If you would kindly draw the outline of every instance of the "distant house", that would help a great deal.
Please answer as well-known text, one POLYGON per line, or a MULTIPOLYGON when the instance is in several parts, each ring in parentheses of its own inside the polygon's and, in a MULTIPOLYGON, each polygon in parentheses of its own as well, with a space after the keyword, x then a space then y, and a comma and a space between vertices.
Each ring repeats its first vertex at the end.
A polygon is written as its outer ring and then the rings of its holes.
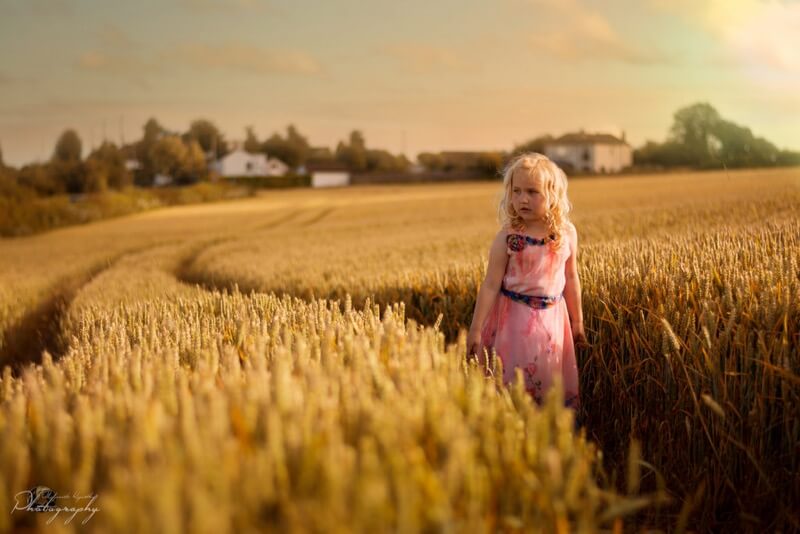
POLYGON ((125 163, 125 168, 129 171, 137 171, 142 167, 140 162, 137 157, 136 148, 136 144, 124 144, 118 149, 123 158, 125 163))
POLYGON ((252 177, 275 176, 285 176, 289 171, 289 167, 281 161, 275 158, 269 158, 263 154, 256 154, 248 153, 239 147, 219 160, 211 164, 211 168, 217 172, 223 177, 238 177, 243 176, 252 177))
POLYGON ((311 186, 316 188, 325 187, 346 186, 350 184, 350 172, 347 166, 343 163, 333 160, 328 161, 307 162, 305 166, 305 172, 311 175, 311 186))
POLYGON ((412 164, 408 166, 407 172, 408 172, 412 174, 421 174, 426 172, 427 170, 425 166, 419 163, 412 163, 412 164))
POLYGON ((545 144, 544 150, 545 155, 567 171, 606 173, 618 172, 624 168, 630 166, 633 161, 633 154, 632 147, 626 142, 624 131, 621 138, 608 134, 597 133, 592 134, 581 131, 577 133, 569 133, 545 144))
POLYGON ((153 186, 157 187, 161 187, 171 185, 174 181, 172 177, 168 175, 158 173, 160 174, 156 174, 153 180, 153 186))

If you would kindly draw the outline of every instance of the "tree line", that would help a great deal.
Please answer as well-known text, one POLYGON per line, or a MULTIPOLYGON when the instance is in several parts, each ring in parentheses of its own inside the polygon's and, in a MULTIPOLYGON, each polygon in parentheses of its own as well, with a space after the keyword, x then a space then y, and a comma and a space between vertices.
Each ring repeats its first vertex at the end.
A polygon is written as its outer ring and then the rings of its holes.
MULTIPOLYGON (((697 103, 678 109, 673 115, 673 122, 664 143, 648 140, 640 147, 633 150, 633 164, 638 169, 656 168, 667 169, 680 167, 698 169, 762 167, 800 165, 800 152, 780 149, 764 138, 755 136, 750 129, 725 119, 708 103, 697 103)), ((550 135, 541 135, 517 146, 511 152, 511 156, 528 151, 544 152, 546 145, 556 139, 550 135)))
POLYGON ((686 166, 698 169, 756 167, 800 165, 800 152, 780 149, 764 138, 755 136, 750 129, 725 119, 709 103, 699 103, 679 109, 673 116, 673 122, 666 140, 662 143, 648 141, 634 152, 634 162, 641 165, 656 165, 664 167, 686 166))
MULTIPOLYGON (((57 139, 52 155, 47 162, 29 164, 17 169, 4 165, 0 148, 0 194, 22 194, 29 192, 44 196, 63 194, 98 193, 111 189, 122 190, 131 186, 147 187, 153 185, 156 175, 167 175, 177 186, 205 181, 215 177, 210 163, 224 157, 232 151, 232 145, 212 121, 205 119, 192 121, 188 130, 182 133, 167 130, 154 117, 144 124, 142 138, 131 144, 120 146, 106 140, 83 159, 83 144, 75 129, 67 129, 57 139)), ((246 136, 242 148, 250 153, 266 155, 284 162, 295 172, 300 172, 307 163, 337 161, 352 171, 404 171, 411 164, 405 155, 395 155, 386 150, 368 147, 363 134, 357 130, 352 131, 347 140, 340 141, 333 152, 327 147, 312 147, 307 138, 293 125, 289 125, 284 136, 277 132, 262 141, 258 139, 252 126, 246 127, 246 136)))
MULTIPOLYGON (((0 196, 51 195, 102 192, 109 189, 122 190, 131 186, 150 186, 157 175, 167 175, 177 184, 189 184, 209 180, 213 175, 209 162, 227 156, 232 146, 213 122, 206 119, 193 120, 186 132, 173 132, 162 126, 154 117, 144 124, 142 139, 122 147, 106 140, 84 159, 81 139, 73 129, 65 130, 58 139, 49 162, 29 164, 17 169, 4 165, 0 147, 0 196)), ((640 168, 658 167, 662 168, 687 167, 700 169, 800 165, 800 152, 779 149, 765 139, 754 135, 750 129, 725 119, 708 103, 697 103, 677 110, 673 116, 673 123, 664 142, 649 141, 633 151, 634 165, 640 168)), ((289 125, 283 135, 277 131, 261 141, 251 125, 247 127, 243 149, 251 153, 260 153, 284 161, 295 173, 310 163, 337 162, 354 172, 371 171, 407 172, 411 164, 404 154, 396 155, 386 150, 368 147, 363 134, 356 129, 333 150, 327 147, 313 147, 305 136, 293 125, 289 125)), ((545 146, 556 138, 548 134, 539 136, 518 145, 508 152, 421 152, 416 161, 423 168, 433 171, 477 170, 493 176, 510 157, 525 151, 545 152, 545 146)))

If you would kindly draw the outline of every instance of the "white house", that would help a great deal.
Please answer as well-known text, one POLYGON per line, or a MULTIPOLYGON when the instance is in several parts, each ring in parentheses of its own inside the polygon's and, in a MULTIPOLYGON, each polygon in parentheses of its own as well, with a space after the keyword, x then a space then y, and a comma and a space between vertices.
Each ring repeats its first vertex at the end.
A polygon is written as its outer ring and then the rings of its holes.
POLYGON ((624 131, 621 138, 608 134, 591 134, 581 131, 577 133, 569 133, 545 144, 544 150, 545 155, 567 171, 571 170, 585 172, 606 173, 617 172, 631 165, 633 161, 633 153, 632 148, 625 140, 624 131))
POLYGON ((174 181, 172 177, 168 175, 158 173, 160 174, 156 174, 153 180, 153 186, 157 187, 161 187, 171 185, 174 181))
POLYGON ((336 161, 327 161, 323 162, 310 162, 306 164, 306 172, 310 173, 311 177, 311 186, 315 188, 324 187, 346 186, 350 184, 350 172, 346 165, 336 161))
POLYGON ((233 177, 246 176, 251 177, 274 176, 283 176, 289 172, 289 167, 281 161, 275 158, 269 158, 263 154, 252 154, 238 148, 211 165, 212 169, 219 173, 221 177, 233 177))

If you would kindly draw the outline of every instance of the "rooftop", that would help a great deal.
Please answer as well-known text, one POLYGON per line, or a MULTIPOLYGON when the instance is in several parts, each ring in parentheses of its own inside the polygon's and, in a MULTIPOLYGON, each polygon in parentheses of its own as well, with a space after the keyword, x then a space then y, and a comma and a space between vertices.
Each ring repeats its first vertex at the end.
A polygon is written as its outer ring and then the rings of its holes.
POLYGON ((594 133, 578 132, 565 134, 547 143, 550 144, 622 144, 627 145, 623 135, 622 139, 610 134, 602 133, 594 133))

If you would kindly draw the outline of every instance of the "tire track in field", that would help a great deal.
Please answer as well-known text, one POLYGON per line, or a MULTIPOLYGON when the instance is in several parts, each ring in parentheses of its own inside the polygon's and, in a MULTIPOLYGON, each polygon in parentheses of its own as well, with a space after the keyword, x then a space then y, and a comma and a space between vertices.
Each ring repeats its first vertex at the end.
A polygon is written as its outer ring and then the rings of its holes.
POLYGON ((301 211, 299 210, 295 210, 281 216, 263 225, 257 227, 253 230, 267 230, 275 228, 280 226, 294 219, 300 215, 301 211))
MULTIPOLYGON (((216 280, 207 274, 200 274, 194 268, 196 261, 207 249, 224 242, 231 242, 242 236, 242 233, 230 233, 225 235, 204 241, 194 247, 184 256, 178 262, 173 274, 179 282, 193 286, 198 286, 208 291, 232 292, 240 287, 235 281, 227 280, 216 280)), ((295 220, 304 211, 300 209, 284 214, 265 224, 256 227, 248 231, 249 233, 280 228, 286 224, 295 220)), ((327 208, 307 221, 300 225, 306 227, 322 220, 332 212, 334 208, 327 208)))
POLYGON ((62 331, 63 319, 74 299, 83 288, 104 272, 111 268, 125 256, 142 252, 164 244, 160 244, 132 248, 100 261, 83 273, 69 275, 58 280, 54 283, 48 295, 16 321, 2 332, 3 342, 0 349, 0 367, 10 366, 14 376, 19 376, 23 368, 30 364, 41 364, 43 351, 48 351, 55 362, 62 357, 67 348, 67 342, 62 331))
POLYGON ((234 288, 221 287, 209 279, 207 275, 201 275, 195 271, 194 265, 201 254, 210 248, 216 245, 230 240, 230 236, 224 236, 205 241, 195 246, 185 255, 179 260, 173 274, 178 282, 192 286, 198 286, 208 291, 221 291, 234 288))
POLYGON ((307 227, 315 224, 328 217, 335 209, 333 206, 328 208, 324 209, 319 213, 314 216, 310 219, 302 224, 303 227, 307 227))
MULTIPOLYGON (((406 304, 406 318, 415 320, 420 325, 432 326, 441 322, 442 318, 449 317, 440 327, 447 342, 456 342, 460 327, 469 318, 451 317, 448 311, 448 301, 459 298, 460 288, 450 288, 456 295, 441 295, 409 288, 395 287, 387 287, 378 290, 369 295, 371 305, 379 305, 381 309, 386 309, 401 301, 406 304)), ((307 208, 288 213, 266 224, 242 232, 232 233, 202 242, 192 248, 178 263, 174 273, 175 278, 180 282, 212 292, 227 293, 245 293, 266 291, 260 287, 255 287, 250 283, 225 276, 218 276, 195 268, 197 261, 202 254, 214 246, 224 242, 234 242, 245 235, 268 229, 279 229, 286 223, 294 220, 305 211, 311 211, 307 208)), ((316 299, 343 300, 344 296, 337 291, 301 294, 296 292, 277 289, 271 289, 266 292, 289 294, 297 298, 309 301, 316 299)), ((298 221, 295 226, 301 230, 319 223, 336 210, 336 206, 323 208, 303 222, 298 221)), ((365 295, 352 302, 352 308, 361 312, 365 309, 365 295)))

